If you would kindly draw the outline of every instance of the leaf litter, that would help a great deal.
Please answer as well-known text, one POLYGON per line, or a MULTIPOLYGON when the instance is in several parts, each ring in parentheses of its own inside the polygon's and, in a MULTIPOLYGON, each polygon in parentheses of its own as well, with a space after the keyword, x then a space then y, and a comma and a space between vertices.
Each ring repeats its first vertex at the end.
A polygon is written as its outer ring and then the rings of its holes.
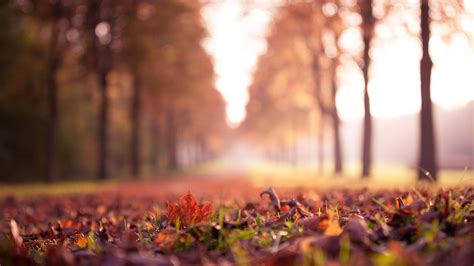
POLYGON ((200 202, 190 191, 175 201, 157 201, 151 198, 125 197, 93 194, 20 199, 9 197, 0 200, 2 213, 0 243, 0 265, 7 265, 248 265, 473 265, 474 259, 474 188, 470 187, 434 190, 429 188, 407 191, 395 190, 341 189, 317 193, 313 191, 284 191, 293 197, 279 197, 275 189, 270 187, 259 194, 259 198, 230 198, 215 199, 211 202, 200 202))

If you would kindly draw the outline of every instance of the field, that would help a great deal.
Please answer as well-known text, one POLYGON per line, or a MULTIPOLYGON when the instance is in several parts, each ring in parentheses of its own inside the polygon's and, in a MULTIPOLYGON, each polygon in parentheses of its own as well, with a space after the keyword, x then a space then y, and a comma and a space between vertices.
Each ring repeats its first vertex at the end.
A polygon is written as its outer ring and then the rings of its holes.
POLYGON ((470 172, 454 173, 463 178, 440 182, 436 187, 388 177, 357 183, 355 177, 328 177, 310 180, 311 170, 293 171, 294 178, 286 176, 282 167, 280 173, 264 172, 265 166, 254 169, 245 175, 232 175, 220 176, 216 173, 198 177, 184 176, 156 180, 111 182, 68 182, 49 185, 3 185, 0 206, 2 211, 0 247, 0 265, 54 264, 59 265, 197 265, 433 265, 471 265, 474 261, 474 189, 470 172))

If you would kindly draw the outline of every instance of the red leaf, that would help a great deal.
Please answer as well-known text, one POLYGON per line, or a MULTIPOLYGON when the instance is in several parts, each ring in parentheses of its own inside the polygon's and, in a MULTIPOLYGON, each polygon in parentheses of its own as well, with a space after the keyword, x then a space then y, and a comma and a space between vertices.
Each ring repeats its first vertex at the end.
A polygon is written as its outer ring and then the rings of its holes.
POLYGON ((184 228, 209 219, 213 211, 212 203, 198 204, 194 196, 189 192, 180 198, 178 203, 168 203, 168 210, 167 217, 170 222, 175 222, 179 219, 180 226, 184 228))

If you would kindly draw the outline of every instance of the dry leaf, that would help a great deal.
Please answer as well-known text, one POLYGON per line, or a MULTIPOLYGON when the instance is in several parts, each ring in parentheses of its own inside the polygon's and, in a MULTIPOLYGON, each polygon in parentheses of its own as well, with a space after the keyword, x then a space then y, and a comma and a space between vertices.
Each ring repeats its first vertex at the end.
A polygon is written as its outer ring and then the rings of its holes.
POLYGON ((10 226, 11 230, 12 240, 13 240, 16 247, 20 247, 23 244, 23 240, 19 233, 18 225, 14 219, 11 219, 10 222, 10 226))
POLYGON ((178 219, 180 226, 184 228, 195 225, 195 224, 209 219, 213 212, 213 208, 211 203, 198 204, 194 196, 189 192, 185 195, 180 198, 178 203, 172 204, 168 203, 168 210, 167 217, 170 222, 176 222, 178 219))
POLYGON ((155 237, 154 242, 155 244, 161 248, 166 250, 171 249, 173 248, 176 242, 177 236, 175 231, 173 230, 163 230, 155 237))
POLYGON ((282 210, 281 209, 281 205, 280 200, 275 190, 271 187, 269 187, 264 191, 260 193, 260 197, 261 197, 265 194, 268 194, 272 203, 277 210, 278 211, 282 210))
POLYGON ((328 216, 324 215, 325 216, 315 216, 308 218, 298 220, 296 223, 306 229, 323 232, 326 229, 328 225, 327 220, 328 220, 328 216))
POLYGON ((86 248, 87 246, 87 242, 88 242, 86 237, 82 234, 78 236, 75 242, 75 244, 77 247, 83 249, 81 248, 86 248))
POLYGON ((325 235, 330 236, 337 236, 341 234, 342 232, 338 219, 334 212, 331 210, 327 210, 327 215, 329 216, 328 223, 327 227, 324 233, 325 235))

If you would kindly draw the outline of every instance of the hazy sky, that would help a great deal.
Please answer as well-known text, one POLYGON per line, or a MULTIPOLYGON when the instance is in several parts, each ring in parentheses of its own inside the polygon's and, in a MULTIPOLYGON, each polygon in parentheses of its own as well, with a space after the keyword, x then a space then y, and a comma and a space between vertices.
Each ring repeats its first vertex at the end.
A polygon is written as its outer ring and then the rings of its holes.
MULTIPOLYGON (((216 87, 223 95, 227 104, 227 118, 230 125, 238 125, 245 117, 245 106, 248 100, 247 90, 252 80, 252 73, 259 56, 266 51, 265 38, 269 22, 271 21, 271 4, 279 1, 266 0, 252 1, 253 6, 244 6, 245 1, 221 0, 207 5, 202 11, 211 37, 206 41, 205 46, 213 58, 217 75, 216 87)), ((371 54, 373 61, 369 86, 373 115, 377 117, 390 117, 417 112, 420 106, 419 79, 419 63, 421 51, 417 36, 405 36, 394 39, 387 27, 379 25, 377 32, 379 39, 374 44, 371 54)), ((474 49, 462 35, 454 35, 450 43, 443 42, 439 37, 434 36, 431 41, 431 51, 434 63, 432 82, 432 98, 435 103, 447 108, 455 108, 474 100, 474 49)), ((339 70, 339 92, 337 98, 337 105, 342 119, 347 120, 360 118, 363 114, 363 80, 360 72, 355 65, 349 64, 339 70)), ((358 33, 354 30, 346 32, 345 40, 353 46, 358 33)), ((471 30, 470 34, 474 34, 474 19, 463 21, 464 26, 471 30)), ((466 7, 470 13, 474 13, 474 1, 466 1, 466 7)))
POLYGON ((252 71, 258 60, 258 56, 266 50, 266 44, 265 39, 267 26, 271 18, 268 9, 259 9, 255 8, 249 9, 242 5, 242 1, 224 1, 215 2, 206 6, 203 13, 211 37, 206 41, 205 46, 213 58, 214 62, 215 71, 217 75, 216 84, 217 89, 222 93, 227 104, 227 117, 229 124, 236 125, 244 119, 245 115, 245 106, 248 100, 248 96, 247 89, 251 82, 252 76, 252 71))

